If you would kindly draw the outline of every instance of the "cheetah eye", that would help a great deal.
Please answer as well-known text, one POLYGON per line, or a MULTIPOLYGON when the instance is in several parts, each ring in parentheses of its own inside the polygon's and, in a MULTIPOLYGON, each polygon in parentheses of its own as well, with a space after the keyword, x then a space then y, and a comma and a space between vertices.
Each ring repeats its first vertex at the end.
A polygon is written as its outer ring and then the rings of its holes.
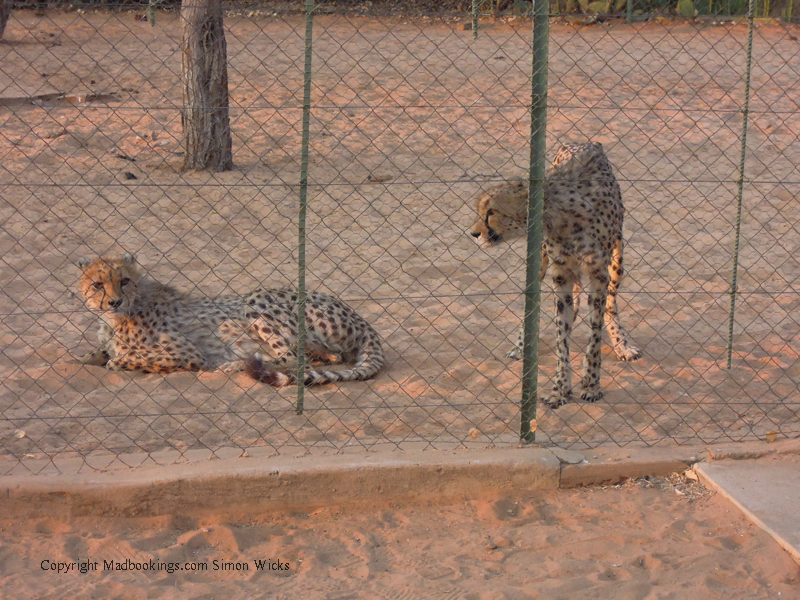
POLYGON ((92 286, 95 290, 99 290, 103 289, 104 285, 102 282, 93 282, 92 286))
POLYGON ((129 284, 131 280, 129 279, 131 278, 123 278, 122 280, 121 278, 120 285, 123 287, 129 284))
POLYGON ((489 209, 486 214, 488 218, 489 217, 492 216, 497 213, 496 212, 494 209, 489 209))

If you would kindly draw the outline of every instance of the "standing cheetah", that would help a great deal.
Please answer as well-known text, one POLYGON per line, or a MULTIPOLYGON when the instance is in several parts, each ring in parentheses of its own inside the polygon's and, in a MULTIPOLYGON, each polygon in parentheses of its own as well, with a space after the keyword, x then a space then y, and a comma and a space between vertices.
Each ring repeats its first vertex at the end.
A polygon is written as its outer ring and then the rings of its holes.
MULTIPOLYGON (((257 290, 244 295, 233 295, 211 298, 191 296, 139 274, 133 255, 126 254, 120 257, 105 257, 92 261, 84 259, 77 264, 83 271, 79 287, 88 308, 99 313, 102 321, 99 330, 100 349, 82 358, 84 364, 104 365, 111 369, 163 373, 183 370, 236 372, 243 369, 255 379, 278 387, 298 381, 292 369, 297 357, 297 293, 290 290, 257 290), (260 352, 269 353, 271 360, 267 364, 260 352)), ((307 295, 306 310, 307 335, 306 350, 311 359, 355 361, 354 367, 346 370, 322 370, 314 367, 306 370, 304 383, 308 385, 367 379, 375 375, 385 363, 379 336, 366 321, 340 300, 325 294, 312 292, 307 295)))
MULTIPOLYGON (((544 237, 541 276, 545 275, 550 261, 556 297, 556 315, 558 364, 552 395, 544 401, 551 407, 561 406, 572 398, 572 372, 569 350, 570 333, 574 319, 577 294, 580 289, 581 271, 589 275, 589 321, 592 332, 583 363, 582 391, 581 399, 588 402, 600 401, 601 333, 605 305, 605 322, 614 351, 621 361, 638 360, 642 355, 639 349, 629 346, 624 332, 619 323, 616 298, 622 276, 623 242, 622 237, 624 210, 619 186, 601 143, 565 144, 558 151, 544 183, 543 228, 544 237)), ((510 234, 524 232, 526 225, 528 189, 527 180, 500 185, 487 191, 477 200, 478 219, 470 233, 486 246, 490 246, 510 234)), ((515 346, 507 355, 517 360, 521 355, 523 333, 521 329, 515 346)))

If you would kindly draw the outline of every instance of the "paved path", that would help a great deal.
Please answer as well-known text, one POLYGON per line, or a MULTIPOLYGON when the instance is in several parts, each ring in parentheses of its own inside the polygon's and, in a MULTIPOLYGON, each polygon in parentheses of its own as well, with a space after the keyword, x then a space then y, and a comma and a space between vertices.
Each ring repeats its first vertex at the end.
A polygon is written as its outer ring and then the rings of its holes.
POLYGON ((731 500, 753 521, 771 535, 800 563, 800 454, 785 454, 745 460, 725 460, 701 463, 696 466, 696 472, 705 485, 716 490, 731 500))

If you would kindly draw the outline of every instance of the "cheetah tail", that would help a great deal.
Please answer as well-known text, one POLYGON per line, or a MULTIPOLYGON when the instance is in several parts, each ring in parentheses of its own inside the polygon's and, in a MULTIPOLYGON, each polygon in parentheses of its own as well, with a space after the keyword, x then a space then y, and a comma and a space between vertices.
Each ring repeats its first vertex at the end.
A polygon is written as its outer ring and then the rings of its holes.
POLYGON ((311 369, 305 372, 305 386, 317 385, 342 381, 360 381, 369 379, 379 372, 384 365, 385 361, 380 341, 374 339, 366 342, 359 352, 356 363, 352 369, 333 371, 311 369))
MULTIPOLYGON (((385 362, 379 340, 366 343, 359 353, 356 363, 352 369, 332 371, 317 369, 308 369, 305 373, 304 384, 308 386, 347 381, 365 380, 374 376, 383 366, 385 362)), ((246 362, 245 371, 255 380, 277 387, 282 387, 297 382, 297 376, 293 373, 284 373, 273 368, 258 355, 254 355, 246 362)))
POLYGON ((292 383, 296 382, 296 376, 292 376, 278 371, 271 367, 258 355, 253 355, 245 364, 245 372, 251 377, 257 381, 271 385, 275 387, 283 387, 292 383))

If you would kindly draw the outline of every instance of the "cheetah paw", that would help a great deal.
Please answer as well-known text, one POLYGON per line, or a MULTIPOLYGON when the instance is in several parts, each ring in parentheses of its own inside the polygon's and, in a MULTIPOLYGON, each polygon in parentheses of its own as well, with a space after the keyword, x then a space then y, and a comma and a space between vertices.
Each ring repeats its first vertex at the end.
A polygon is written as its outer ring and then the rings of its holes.
POLYGON ((521 358, 521 351, 518 347, 514 346, 510 351, 506 353, 506 357, 511 359, 514 360, 520 360, 521 358))
POLYGON ((337 364, 343 362, 338 354, 330 353, 319 353, 311 356, 313 362, 317 362, 326 365, 330 365, 337 364))
POLYGON ((592 403, 599 401, 603 399, 603 392, 598 388, 590 388, 584 390, 581 395, 581 401, 592 403))
POLYGON ((106 366, 110 359, 109 355, 106 351, 98 350, 97 351, 91 352, 71 361, 75 364, 80 364, 94 366, 106 366))
POLYGON ((244 370, 244 361, 233 361, 231 362, 224 363, 217 368, 215 372, 222 373, 231 374, 239 372, 244 370))
POLYGON ((550 397, 546 398, 542 397, 539 401, 550 408, 556 409, 564 405, 573 400, 571 392, 566 393, 566 394, 554 392, 550 397))
POLYGON ((644 354, 637 348, 633 347, 625 347, 618 350, 616 348, 615 353, 620 361, 634 361, 640 359, 644 354))

